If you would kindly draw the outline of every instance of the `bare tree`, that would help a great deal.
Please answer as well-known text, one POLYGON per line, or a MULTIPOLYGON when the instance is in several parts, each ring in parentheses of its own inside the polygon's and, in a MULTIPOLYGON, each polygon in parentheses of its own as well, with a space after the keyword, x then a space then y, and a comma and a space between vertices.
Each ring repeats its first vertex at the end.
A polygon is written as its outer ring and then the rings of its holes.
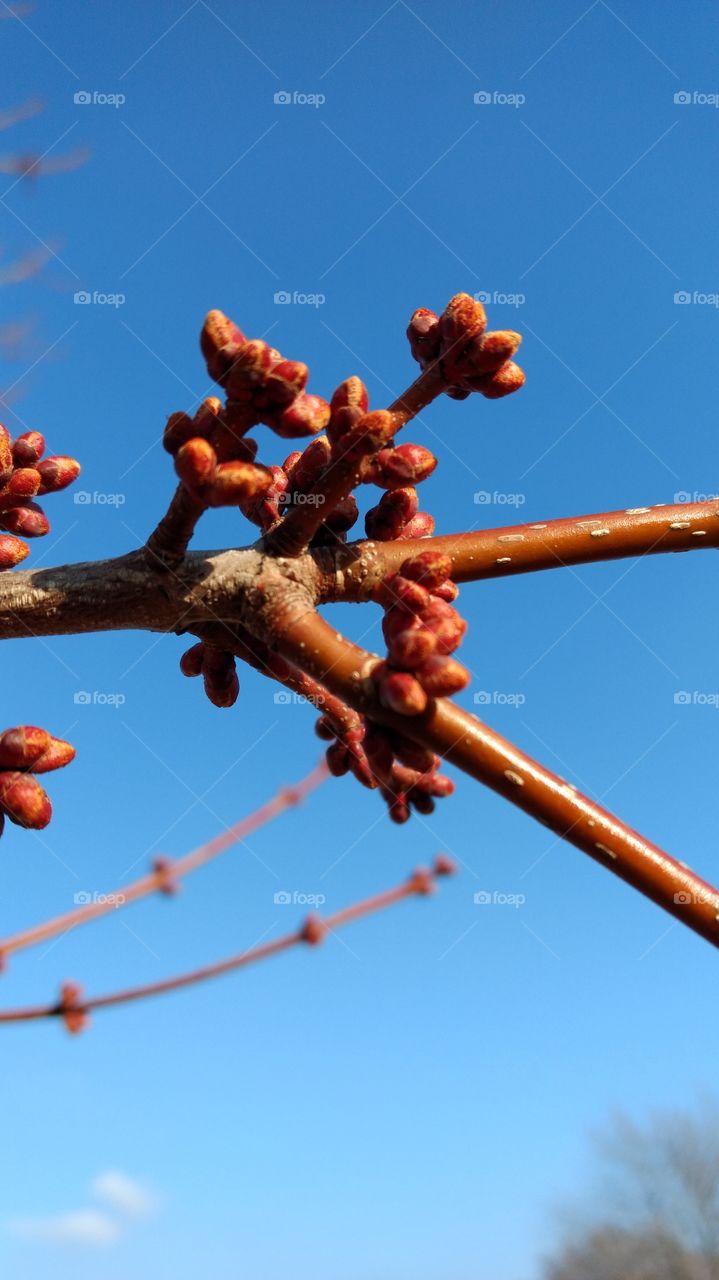
POLYGON ((620 1112, 597 1139, 598 1177, 589 1212, 579 1216, 584 1220, 545 1267, 545 1280, 719 1280, 719 1112, 713 1102, 704 1102, 694 1115, 685 1111, 665 1111, 656 1113, 642 1126, 620 1112))

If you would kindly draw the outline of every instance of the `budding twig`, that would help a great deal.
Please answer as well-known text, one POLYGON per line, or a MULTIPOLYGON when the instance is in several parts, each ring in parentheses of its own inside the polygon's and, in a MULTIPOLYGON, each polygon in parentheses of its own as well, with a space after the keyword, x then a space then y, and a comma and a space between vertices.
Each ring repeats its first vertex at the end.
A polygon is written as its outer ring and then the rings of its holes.
POLYGON ((672 552, 719 548, 719 504, 715 501, 704 502, 643 507, 427 538, 381 543, 354 543, 335 551, 337 575, 328 585, 330 591, 339 586, 339 594, 322 593, 322 600, 370 600, 387 571, 396 571, 407 556, 430 548, 451 557, 455 582, 475 581, 585 563, 672 552))
POLYGON ((323 761, 298 783, 280 788, 269 801, 222 832, 180 858, 163 860, 160 867, 111 893, 103 894, 97 900, 16 933, 0 940, 0 971, 11 954, 49 940, 126 906, 156 892, 165 890, 169 880, 176 882, 203 866, 228 849, 277 817, 288 808, 298 805, 328 777, 327 765, 323 761))
POLYGON ((83 1030, 92 1011, 167 993, 218 977, 304 943, 316 946, 329 934, 349 923, 392 906, 409 897, 428 895, 435 891, 437 878, 455 872, 454 864, 445 855, 439 855, 431 869, 419 868, 401 885, 360 901, 323 918, 312 914, 299 929, 274 940, 251 948, 217 963, 204 966, 170 978, 86 999, 75 984, 65 983, 60 1002, 50 1005, 0 1011, 0 1023, 25 1022, 50 1017, 62 1017, 71 1032, 83 1030))

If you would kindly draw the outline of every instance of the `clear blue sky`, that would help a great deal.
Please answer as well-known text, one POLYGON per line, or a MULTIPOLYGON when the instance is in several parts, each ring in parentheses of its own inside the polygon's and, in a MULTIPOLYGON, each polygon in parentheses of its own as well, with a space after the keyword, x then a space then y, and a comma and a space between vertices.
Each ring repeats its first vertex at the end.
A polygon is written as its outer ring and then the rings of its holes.
MULTIPOLYGON (((83 461, 82 490, 123 502, 51 500, 52 535, 32 551, 35 565, 119 554, 145 539, 172 491, 171 466, 159 443, 165 416, 208 392, 196 335, 210 306, 311 365, 313 389, 327 395, 341 378, 359 372, 380 406, 413 376, 403 330, 415 306, 441 307, 457 290, 496 292, 489 322, 523 331, 527 388, 507 402, 436 403, 407 437, 437 447, 442 464, 424 490, 440 531, 643 505, 716 491, 716 381, 719 311, 710 301, 675 304, 677 290, 702 298, 719 290, 716 226, 719 112, 700 96, 716 93, 717 9, 710 3, 560 0, 555 4, 279 3, 39 3, 23 23, 2 22, 3 107, 42 93, 48 110, 4 135, 6 150, 93 147, 92 161, 76 172, 12 186, 0 205, 4 262, 45 240, 60 254, 36 281, 3 292, 6 318, 37 317, 29 348, 2 370, 19 418, 83 461), (77 290, 126 296, 122 306, 74 304, 77 290), (275 291, 325 295, 322 305, 274 303, 275 291), (274 94, 325 95, 322 104, 274 102, 274 94), (73 100, 80 93, 125 95, 123 105, 73 100)), ((153 978, 229 953, 294 925, 302 910, 273 904, 277 889, 326 894, 328 910, 391 883, 444 847, 464 865, 439 896, 356 926, 318 952, 289 955, 220 983, 97 1018, 89 1035, 71 1040, 53 1023, 3 1033, 3 1273, 10 1277, 276 1280, 531 1280, 553 1229, 552 1209, 581 1177, 586 1133, 618 1103, 639 1116, 712 1082, 717 1061, 716 954, 594 864, 476 785, 458 777, 457 794, 430 819, 392 829, 375 798, 343 779, 191 881, 179 901, 154 900, 15 960, 1 983, 4 1004, 49 999, 66 976, 94 991, 153 978), (94 1206, 92 1180, 110 1168, 155 1189, 162 1203, 146 1220, 122 1218, 112 1244, 42 1242, 43 1220, 94 1206), (478 890, 525 895, 522 907, 474 905, 478 890)), ((716 694, 716 557, 706 553, 566 571, 465 588, 460 599, 471 628, 463 653, 476 675, 462 702, 488 690, 487 720, 677 855, 716 879, 716 705, 674 694, 716 694)), ((45 835, 6 834, 0 860, 2 933, 71 906, 75 892, 107 890, 157 852, 182 853, 308 770, 319 754, 308 709, 274 705, 272 686, 247 672, 236 709, 219 713, 177 671, 181 640, 129 634, 7 644, 3 724, 39 721, 77 743, 78 763, 50 784, 57 815, 45 835), (74 704, 78 690, 123 695, 123 706, 74 704)), ((208 518, 200 541, 214 547, 248 539, 233 513, 208 518)), ((347 607, 334 615, 350 635, 363 634, 368 621, 347 607)))

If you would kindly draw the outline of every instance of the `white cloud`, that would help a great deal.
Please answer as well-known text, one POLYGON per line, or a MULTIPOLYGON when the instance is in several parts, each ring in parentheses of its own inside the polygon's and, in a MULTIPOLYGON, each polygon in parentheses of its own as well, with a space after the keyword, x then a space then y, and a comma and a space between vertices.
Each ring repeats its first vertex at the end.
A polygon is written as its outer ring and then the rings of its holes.
POLYGON ((118 1170, 108 1170, 98 1175, 94 1180, 91 1188, 95 1197, 103 1201, 121 1215, 129 1217, 146 1217, 157 1209, 157 1197, 140 1183, 118 1170))
POLYGON ((158 1197, 147 1188, 119 1170, 108 1170, 96 1175, 90 1186, 91 1194, 107 1206, 107 1210, 87 1208, 60 1214, 12 1219, 5 1223, 5 1229, 12 1234, 25 1239, 52 1244, 65 1244, 83 1246, 105 1246, 117 1243, 126 1232, 131 1220, 149 1216, 158 1209, 158 1197))
POLYGON ((12 1233, 27 1239, 39 1240, 51 1243, 64 1243, 88 1245, 106 1245, 114 1243, 119 1239, 121 1232, 118 1223, 105 1213, 91 1209, 87 1209, 53 1216, 18 1219, 12 1221, 7 1225, 12 1233))

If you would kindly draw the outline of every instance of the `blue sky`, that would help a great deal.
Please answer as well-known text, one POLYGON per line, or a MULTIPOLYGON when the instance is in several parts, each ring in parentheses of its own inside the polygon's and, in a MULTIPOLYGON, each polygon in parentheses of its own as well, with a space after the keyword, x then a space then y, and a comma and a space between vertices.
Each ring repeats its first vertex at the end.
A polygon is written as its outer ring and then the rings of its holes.
MULTIPOLYGON (((48 564, 119 554, 145 540, 173 489, 171 466, 159 443, 165 416, 209 392, 196 338, 205 311, 217 306, 312 369, 312 389, 326 396, 341 378, 360 373, 379 407, 413 377, 403 329, 415 306, 441 307, 458 290, 490 292, 490 324, 522 330, 526 389, 505 403, 439 401, 409 433, 442 460, 423 491, 441 532, 661 502, 716 492, 717 202, 716 7, 708 3, 427 4, 154 3, 38 5, 21 22, 1 22, 4 108, 41 93, 47 111, 4 135, 5 149, 60 153, 89 144, 93 159, 76 172, 8 186, 0 204, 4 262, 44 242, 58 253, 36 280, 4 291, 5 318, 35 318, 36 327, 2 373, 13 397, 10 430, 43 429, 52 449, 82 459, 84 504, 68 493, 47 503, 54 528, 30 562, 48 564), (76 304, 77 291, 125 300, 76 304), (276 303, 276 292, 316 299, 276 303)), ((96 991, 170 974, 293 927, 302 910, 273 904, 278 889, 325 894, 328 910, 390 884, 443 847, 461 859, 463 872, 434 898, 358 924, 318 952, 292 953, 234 978, 96 1018, 90 1034, 71 1040, 55 1024, 6 1029, 2 1044, 4 1274, 15 1277, 190 1277, 322 1280, 532 1280, 555 1227, 554 1208, 582 1179, 586 1135, 618 1104, 640 1117, 653 1104, 669 1106, 713 1080, 719 1037, 706 995, 717 961, 708 946, 499 799, 460 777, 456 794, 429 819, 391 828, 374 797, 342 779, 190 881, 179 900, 154 900, 14 959, 1 984, 6 1005, 49 999, 68 976, 96 991), (107 1224, 70 1242, 47 1221, 79 1211, 107 1224), (522 907, 474 905, 477 891, 524 895, 522 907)), ((716 559, 700 554, 594 566, 463 588, 460 604, 471 625, 462 653, 475 675, 462 704, 483 693, 486 720, 711 879, 716 877, 716 559)), ((236 709, 219 713, 176 671, 182 640, 130 634, 9 643, 3 724, 39 721, 77 744, 78 763, 50 783, 57 815, 42 837, 11 829, 2 842, 0 897, 3 934, 71 906, 75 892, 108 890, 158 852, 181 854, 307 771, 319 755, 308 708, 274 704, 272 686, 247 672, 236 709), (76 705, 78 691, 122 696, 122 704, 76 705)), ((238 545, 251 533, 226 511, 206 518, 200 545, 238 545)), ((333 615, 350 636, 365 633, 368 616, 345 606, 333 615)), ((281 461, 282 446, 263 438, 263 458, 281 461)))

